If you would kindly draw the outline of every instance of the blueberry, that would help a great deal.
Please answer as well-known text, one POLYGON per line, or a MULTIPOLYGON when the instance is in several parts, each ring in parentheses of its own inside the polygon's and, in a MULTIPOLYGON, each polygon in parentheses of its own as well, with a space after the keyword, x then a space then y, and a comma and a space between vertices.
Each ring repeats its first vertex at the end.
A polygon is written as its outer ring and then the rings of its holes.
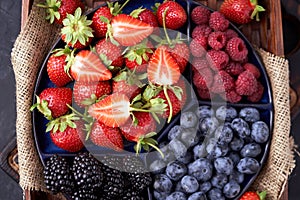
POLYGON ((210 181, 208 181, 201 183, 199 186, 199 191, 203 192, 204 193, 208 192, 211 188, 212 186, 210 181))
POLYGON ((167 175, 163 174, 158 174, 160 175, 156 175, 155 178, 154 182, 153 187, 157 192, 162 193, 170 193, 172 188, 173 187, 172 182, 168 177, 167 175))
POLYGON ((207 153, 208 153, 212 152, 214 148, 217 144, 217 139, 215 138, 212 138, 208 139, 208 140, 206 144, 206 149, 207 153))
POLYGON ((166 167, 166 163, 162 160, 160 159, 158 159, 154 161, 150 164, 149 168, 152 173, 156 174, 163 173, 163 171, 164 171, 166 167))
POLYGON ((233 161, 228 157, 219 157, 221 158, 217 158, 214 162, 214 166, 217 172, 219 173, 223 173, 227 175, 230 175, 232 173, 234 166, 233 161))
POLYGON ((230 152, 228 155, 229 158, 233 161, 233 165, 236 166, 240 160, 241 159, 238 153, 236 152, 230 152))
POLYGON ((251 138, 255 140, 258 143, 264 143, 268 140, 270 132, 269 131, 268 125, 264 122, 262 121, 258 121, 252 124, 251 138))
POLYGON ((179 140, 175 138, 174 139, 170 141, 169 145, 168 145, 170 150, 174 153, 175 158, 180 158, 185 156, 187 152, 187 147, 179 140))
POLYGON ((219 125, 219 124, 218 120, 214 117, 209 118, 207 117, 208 118, 203 118, 199 120, 199 125, 198 127, 201 133, 205 136, 206 136, 210 137, 214 132, 219 125))
POLYGON ((208 150, 208 156, 206 156, 210 159, 213 159, 221 157, 227 155, 228 151, 229 151, 229 147, 228 146, 226 143, 221 144, 217 143, 211 150, 210 153, 208 150))
POLYGON ((188 200, 207 200, 206 195, 202 192, 197 192, 189 196, 188 200))
POLYGON ((244 157, 252 157, 254 158, 258 156, 261 152, 261 148, 259 144, 255 143, 252 143, 245 145, 240 152, 241 156, 244 157))
POLYGON ((207 154, 206 147, 204 143, 200 144, 199 144, 195 146, 194 146, 193 150, 194 156, 194 160, 198 160, 197 159, 205 157, 207 154))
POLYGON ((199 119, 209 117, 209 118, 213 116, 214 116, 214 110, 209 106, 200 106, 196 112, 196 115, 199 119))
POLYGON ((183 163, 176 161, 172 162, 167 165, 166 171, 166 174, 171 180, 176 181, 177 181, 183 177, 187 172, 187 168, 183 163))
POLYGON ((211 182, 212 186, 217 188, 222 189, 228 181, 227 175, 226 174, 222 174, 218 173, 216 174, 211 178, 211 182))
POLYGON ((244 181, 244 174, 238 171, 234 170, 233 170, 232 174, 229 176, 229 180, 235 181, 240 184, 244 181))
POLYGON ((217 142, 224 143, 230 143, 232 141, 233 137, 233 133, 232 128, 227 125, 225 125, 221 126, 223 125, 220 126, 216 129, 214 137, 219 141, 217 142))
POLYGON ((246 122, 250 122, 253 123, 259 120, 260 120, 260 114, 258 110, 255 108, 247 107, 242 109, 241 109, 239 113, 239 117, 244 119, 246 122))
POLYGON ((181 180, 180 180, 176 183, 175 190, 176 191, 185 193, 185 191, 182 186, 181 184, 181 180))
POLYGON ((239 137, 244 138, 248 136, 250 136, 251 131, 250 130, 249 126, 247 122, 240 118, 238 118, 234 119, 231 123, 231 128, 237 133, 239 137))
POLYGON ((180 117, 180 125, 184 128, 191 128, 196 126, 198 121, 198 119, 195 113, 188 111, 190 112, 183 112, 180 117))
POLYGON ((260 165, 258 161, 256 159, 247 157, 242 159, 241 159, 237 166, 238 171, 245 174, 254 174, 258 172, 260 165))
POLYGON ((156 200, 165 200, 169 194, 170 193, 159 192, 155 190, 154 189, 153 195, 156 200))
MULTIPOLYGON (((169 143, 168 145, 161 147, 160 148, 160 149, 164 155, 165 156, 161 159, 166 163, 168 163, 174 161, 176 159, 174 154, 173 151, 172 152, 169 148, 169 143)), ((160 158, 162 156, 157 152, 157 154, 160 158)))
POLYGON ((174 126, 169 130, 168 135, 168 139, 171 140, 175 138, 180 138, 181 134, 183 130, 183 129, 180 125, 176 125, 174 126))
POLYGON ((181 192, 174 192, 172 193, 168 196, 167 196, 166 200, 186 200, 187 199, 185 194, 181 192))
POLYGON ((216 110, 216 116, 219 120, 224 121, 231 121, 235 118, 237 117, 237 112, 235 108, 231 107, 222 106, 220 107, 216 110))
POLYGON ((199 184, 196 178, 192 176, 187 175, 185 176, 181 179, 181 183, 182 187, 183 188, 185 192, 190 194, 196 192, 198 190, 199 186, 199 184))
POLYGON ((179 157, 176 159, 180 162, 185 163, 183 164, 188 164, 192 161, 193 157, 193 153, 191 151, 187 151, 186 155, 182 157, 179 157))
POLYGON ((212 175, 213 169, 213 167, 209 160, 205 158, 201 158, 197 160, 196 160, 188 165, 188 174, 195 177, 198 181, 206 181, 210 179, 212 175))
POLYGON ((213 200, 225 200, 224 196, 223 195, 221 190, 217 188, 214 188, 208 192, 208 199, 213 200))
POLYGON ((240 185, 236 182, 234 181, 230 181, 224 186, 223 190, 223 194, 224 194, 226 198, 232 198, 236 197, 239 193, 241 188, 240 189, 240 185))
POLYGON ((230 146, 231 150, 235 151, 239 151, 243 148, 244 144, 244 140, 242 138, 234 137, 232 141, 230 142, 230 146))
POLYGON ((183 143, 189 148, 195 146, 198 142, 199 144, 200 138, 200 134, 197 133, 197 129, 193 128, 187 128, 182 131, 181 138, 180 138, 183 143))

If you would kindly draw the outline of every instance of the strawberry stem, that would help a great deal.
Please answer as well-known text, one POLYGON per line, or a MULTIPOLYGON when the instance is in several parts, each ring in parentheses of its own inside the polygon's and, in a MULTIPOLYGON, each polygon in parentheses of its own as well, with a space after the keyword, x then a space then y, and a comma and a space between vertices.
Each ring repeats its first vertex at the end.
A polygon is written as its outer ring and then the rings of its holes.
POLYGON ((126 3, 125 1, 116 13, 119 14, 126 5, 130 0, 126 0, 126 3))
POLYGON ((162 158, 164 158, 164 154, 163 153, 156 145, 149 143, 147 143, 148 145, 152 147, 159 152, 162 158))
POLYGON ((260 200, 264 200, 266 198, 267 192, 265 191, 263 191, 259 193, 258 194, 260 198, 260 200))
POLYGON ((256 21, 260 21, 259 14, 259 12, 262 12, 266 10, 262 7, 263 6, 257 5, 257 0, 252 0, 250 1, 251 5, 255 8, 254 9, 251 15, 251 19, 254 19, 255 16, 256 20, 256 21))
POLYGON ((172 118, 173 113, 173 109, 171 101, 167 92, 167 86, 164 85, 163 88, 164 93, 168 103, 169 107, 169 112, 168 121, 167 121, 169 124, 172 118))
POLYGON ((166 27, 166 14, 168 10, 168 8, 166 8, 163 14, 163 27, 166 38, 169 45, 173 44, 172 43, 168 35, 166 27))

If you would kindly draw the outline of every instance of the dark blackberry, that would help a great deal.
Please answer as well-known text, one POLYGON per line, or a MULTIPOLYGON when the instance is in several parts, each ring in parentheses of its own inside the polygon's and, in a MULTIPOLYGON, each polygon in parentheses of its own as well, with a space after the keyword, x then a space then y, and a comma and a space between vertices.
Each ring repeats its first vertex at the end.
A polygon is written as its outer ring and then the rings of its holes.
POLYGON ((78 190, 74 192, 72 196, 72 200, 97 200, 98 198, 98 196, 88 189, 78 189, 78 190))
POLYGON ((53 155, 46 163, 46 165, 44 171, 44 179, 46 186, 46 188, 52 192, 54 194, 61 192, 69 194, 71 194, 74 187, 74 182, 71 171, 70 172, 70 167, 65 158, 61 157, 57 155, 53 155))
POLYGON ((122 196, 122 199, 120 200, 144 200, 144 199, 141 194, 132 188, 129 187, 129 188, 124 189, 122 196))

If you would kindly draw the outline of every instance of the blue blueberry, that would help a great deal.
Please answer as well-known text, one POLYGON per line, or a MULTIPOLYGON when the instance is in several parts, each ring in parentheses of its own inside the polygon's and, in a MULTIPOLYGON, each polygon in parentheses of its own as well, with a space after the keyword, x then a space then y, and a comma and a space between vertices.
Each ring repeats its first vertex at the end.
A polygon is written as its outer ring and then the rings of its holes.
POLYGON ((207 181, 211 178, 213 171, 213 167, 211 163, 208 159, 204 158, 199 158, 201 159, 196 160, 188 165, 188 174, 195 177, 198 181, 207 181))
POLYGON ((169 146, 168 144, 169 150, 171 150, 174 154, 175 158, 180 158, 185 156, 187 152, 187 147, 179 140, 175 138, 174 139, 170 141, 169 146))
POLYGON ((180 138, 181 134, 183 130, 183 129, 180 125, 176 125, 174 126, 169 130, 168 135, 168 139, 171 140, 175 138, 180 138))
POLYGON ((208 181, 201 183, 199 186, 199 191, 203 192, 204 193, 208 192, 211 188, 212 186, 210 181, 208 181))
POLYGON ((207 154, 206 147, 204 143, 200 144, 199 144, 195 146, 194 145, 193 152, 194 156, 194 160, 196 160, 200 158, 204 158, 207 154))
POLYGON ((250 130, 248 123, 241 118, 238 118, 234 119, 231 123, 231 128, 237 133, 240 138, 244 138, 248 136, 250 136, 251 131, 250 130))
POLYGON ((224 174, 229 175, 232 173, 234 166, 234 164, 232 160, 228 157, 218 157, 220 158, 216 158, 214 162, 214 166, 217 172, 220 173, 224 174))
POLYGON ((154 190, 155 190, 160 193, 170 193, 172 189, 173 185, 171 180, 169 179, 167 175, 163 174, 158 174, 160 175, 156 175, 155 177, 153 186, 154 190))
MULTIPOLYGON (((161 159, 166 163, 172 162, 172 161, 176 160, 174 153, 169 148, 169 143, 168 145, 161 147, 159 147, 160 149, 164 155, 163 159, 162 157, 161 159)), ((157 154, 160 158, 162 156, 157 152, 157 154)))
POLYGON ((167 166, 166 170, 166 174, 171 180, 176 181, 177 181, 183 177, 187 172, 187 168, 183 163, 176 161, 174 161, 170 163, 167 166))
POLYGON ((186 200, 187 199, 185 194, 181 192, 177 192, 177 191, 172 193, 168 196, 167 196, 166 200, 186 200))
POLYGON ((246 122, 250 122, 253 123, 260 120, 260 115, 259 111, 255 108, 250 107, 246 107, 246 108, 241 109, 239 113, 239 117, 244 119, 246 122))
POLYGON ((200 138, 200 134, 198 134, 197 129, 193 128, 187 128, 182 131, 181 138, 180 138, 183 143, 189 148, 195 146, 198 142, 199 144, 200 138))
POLYGON ((207 151, 208 153, 207 158, 212 159, 214 159, 225 156, 229 151, 229 149, 228 144, 224 143, 222 144, 218 143, 210 150, 212 151, 207 151))
POLYGON ((222 193, 222 191, 218 188, 214 188, 208 192, 208 199, 213 200, 225 200, 225 198, 222 193))
POLYGON ((186 112, 183 112, 180 117, 180 125, 184 128, 191 128, 196 126, 198 122, 198 119, 195 113, 190 111, 186 112))
POLYGON ((181 184, 181 180, 180 180, 176 183, 175 190, 176 191, 185 193, 185 191, 182 186, 181 184))
POLYGON ((157 200, 165 200, 169 194, 170 193, 159 192, 155 190, 154 189, 153 194, 154 198, 157 200))
POLYGON ((196 116, 200 119, 214 116, 214 110, 209 106, 203 105, 205 106, 199 106, 196 112, 196 116))
POLYGON ((265 122, 261 121, 258 121, 252 124, 251 138, 255 140, 258 143, 263 143, 267 142, 268 139, 270 134, 268 126, 265 122))
POLYGON ((209 138, 206 143, 206 149, 207 153, 208 153, 212 152, 214 148, 217 144, 217 139, 215 138, 209 138))
POLYGON ((198 128, 201 133, 205 136, 206 136, 210 137, 214 132, 219 125, 219 123, 217 119, 218 118, 212 117, 210 118, 206 117, 208 118, 203 118, 199 120, 199 124, 198 128))
POLYGON ((243 183, 244 179, 244 174, 236 170, 233 170, 232 174, 229 176, 229 180, 235 181, 240 184, 243 183))
POLYGON ((228 181, 228 178, 226 174, 222 174, 218 173, 216 174, 211 178, 211 182, 212 186, 217 188, 222 189, 228 181))
POLYGON ((229 122, 233 120, 233 119, 237 117, 237 112, 235 108, 231 107, 222 106, 220 107, 216 110, 216 116, 219 120, 224 121, 229 121, 229 122))
POLYGON ((181 179, 181 184, 184 191, 189 194, 193 193, 197 191, 199 187, 199 184, 196 178, 192 176, 187 175, 185 176, 181 179))
POLYGON ((231 150, 235 151, 239 151, 243 148, 244 144, 244 140, 242 138, 234 137, 232 141, 231 141, 229 145, 231 149, 231 150))
POLYGON ((244 157, 252 157, 254 158, 258 156, 261 152, 261 148, 259 144, 255 143, 252 143, 245 145, 240 152, 241 156, 244 157))
POLYGON ((245 174, 253 174, 257 173, 260 167, 260 166, 259 162, 256 159, 247 157, 242 159, 241 159, 237 166, 238 171, 245 174))
POLYGON ((189 196, 188 200, 207 200, 206 195, 202 192, 197 192, 189 196))
POLYGON ((236 152, 230 152, 228 155, 229 158, 233 161, 233 165, 236 166, 240 160, 241 159, 238 153, 236 152))
POLYGON ((223 194, 224 194, 226 198, 233 198, 237 196, 240 192, 240 188, 241 189, 239 184, 237 182, 233 181, 229 181, 224 187, 223 190, 223 194))
POLYGON ((156 174, 163 173, 163 172, 165 169, 167 164, 162 160, 160 159, 156 159, 158 160, 154 160, 150 165, 149 168, 151 172, 151 173, 156 174))
POLYGON ((186 155, 182 157, 179 157, 176 159, 180 162, 185 163, 183 164, 188 164, 192 161, 193 157, 193 153, 191 151, 187 151, 186 155))
POLYGON ((222 127, 222 125, 220 126, 216 129, 214 137, 218 140, 219 143, 230 143, 232 141, 233 137, 233 132, 230 126, 224 124, 222 127))

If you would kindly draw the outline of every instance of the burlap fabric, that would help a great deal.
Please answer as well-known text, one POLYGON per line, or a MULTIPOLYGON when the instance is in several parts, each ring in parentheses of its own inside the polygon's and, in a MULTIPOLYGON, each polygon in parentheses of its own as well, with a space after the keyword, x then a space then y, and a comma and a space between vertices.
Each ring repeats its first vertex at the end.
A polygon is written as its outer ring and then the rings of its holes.
MULTIPOLYGON (((37 190, 46 191, 45 187, 43 183, 42 166, 35 147, 32 129, 31 113, 29 109, 32 104, 32 99, 34 86, 38 71, 45 57, 58 35, 58 27, 49 24, 44 20, 45 16, 44 10, 33 6, 31 13, 25 27, 21 32, 16 41, 12 53, 12 62, 16 80, 17 116, 16 126, 20 171, 20 184, 23 189, 37 190)), ((289 138, 290 128, 289 91, 289 81, 288 62, 284 59, 275 56, 262 50, 258 50, 261 55, 271 81, 272 85, 275 112, 274 117, 274 126, 270 153, 267 162, 262 171, 254 183, 253 188, 259 190, 268 190, 268 199, 274 200, 279 198, 288 179, 288 177, 295 165, 294 156, 289 138)))

